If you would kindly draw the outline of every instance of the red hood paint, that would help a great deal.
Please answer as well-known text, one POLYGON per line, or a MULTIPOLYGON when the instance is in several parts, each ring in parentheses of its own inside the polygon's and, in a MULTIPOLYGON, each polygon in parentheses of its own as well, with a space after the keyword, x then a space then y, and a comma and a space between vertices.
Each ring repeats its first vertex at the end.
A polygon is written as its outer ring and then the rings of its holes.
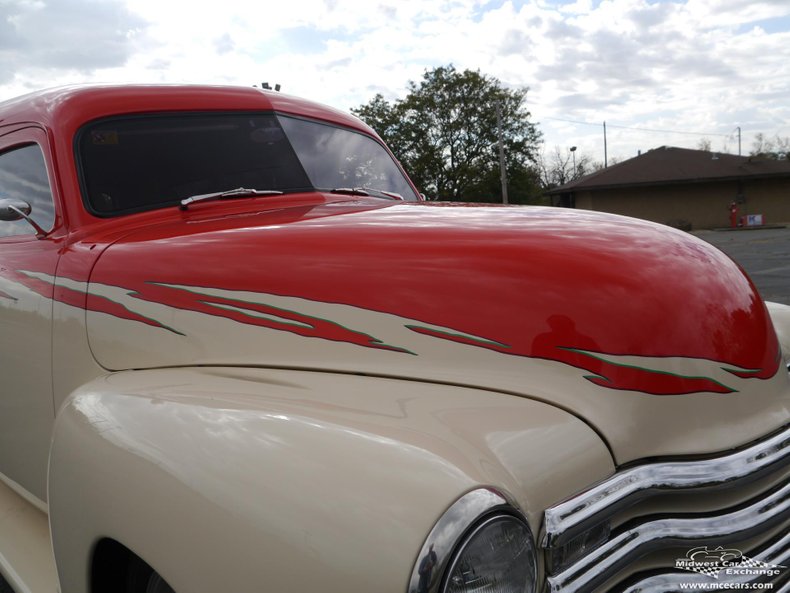
MULTIPOLYGON (((143 314, 103 296, 89 295, 88 309, 148 326, 157 335, 200 340, 200 360, 174 354, 170 364, 250 364, 338 369, 328 356, 282 362, 277 351, 277 340, 286 335, 304 337, 305 348, 320 343, 353 345, 360 356, 356 371, 400 375, 386 360, 414 366, 425 353, 412 351, 408 344, 380 339, 375 330, 306 311, 218 293, 216 289, 294 298, 294 302, 353 307, 361 312, 398 316, 407 330, 437 344, 451 342, 524 363, 523 393, 530 395, 528 361, 553 361, 583 374, 576 388, 582 391, 596 386, 601 393, 633 392, 656 399, 702 394, 727 397, 749 385, 775 378, 780 367, 780 349, 768 314, 752 283, 727 256, 693 236, 656 224, 598 213, 540 208, 455 207, 435 204, 399 204, 372 200, 300 207, 209 219, 210 207, 185 214, 188 220, 157 225, 135 232, 110 247, 100 258, 91 277, 91 286, 121 287, 133 301, 166 305, 177 312, 191 312, 261 329, 261 350, 241 360, 226 350, 212 349, 212 339, 173 315, 143 314), (662 365, 680 358, 726 370, 724 378, 705 372, 675 372, 662 365)), ((161 366, 161 360, 142 349, 127 356, 112 352, 112 342, 102 327, 105 315, 88 313, 91 345, 100 363, 111 369, 161 366)), ((437 379, 445 380, 452 361, 436 358, 437 379)), ((458 368, 458 374, 475 375, 475 368, 458 368)), ((482 376, 468 383, 484 383, 482 376)), ((470 359, 456 363, 468 367, 470 359)))
POLYGON ((728 390, 700 379, 680 380, 666 376, 645 376, 636 369, 605 368, 605 362, 578 351, 634 356, 703 358, 746 370, 732 372, 764 379, 775 375, 779 366, 778 343, 763 304, 750 281, 726 256, 692 236, 647 223, 586 212, 498 208, 494 217, 488 208, 451 208, 428 205, 408 205, 354 212, 353 205, 329 205, 192 223, 185 235, 183 224, 159 226, 133 235, 111 248, 97 267, 91 281, 134 289, 139 297, 183 307, 198 306, 200 299, 152 283, 220 288, 299 297, 321 302, 342 303, 454 329, 493 342, 487 346, 505 354, 558 360, 605 376, 591 380, 606 387, 661 393, 728 390))

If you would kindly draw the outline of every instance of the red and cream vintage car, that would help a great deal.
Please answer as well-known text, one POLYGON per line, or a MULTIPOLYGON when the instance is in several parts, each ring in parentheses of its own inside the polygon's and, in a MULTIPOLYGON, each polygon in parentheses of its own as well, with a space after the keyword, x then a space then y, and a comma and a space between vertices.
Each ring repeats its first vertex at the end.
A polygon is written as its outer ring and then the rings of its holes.
POLYGON ((675 591, 727 583, 743 587, 786 587, 790 562, 790 308, 764 303, 747 277, 727 256, 687 234, 647 222, 591 212, 530 207, 473 207, 425 202, 375 133, 352 116, 292 97, 253 88, 110 86, 49 90, 0 104, 0 573, 18 593, 250 593, 268 591, 300 593, 527 593, 549 591, 675 591), (735 550, 752 568, 727 575, 688 569, 698 558, 724 558, 719 550, 735 550))

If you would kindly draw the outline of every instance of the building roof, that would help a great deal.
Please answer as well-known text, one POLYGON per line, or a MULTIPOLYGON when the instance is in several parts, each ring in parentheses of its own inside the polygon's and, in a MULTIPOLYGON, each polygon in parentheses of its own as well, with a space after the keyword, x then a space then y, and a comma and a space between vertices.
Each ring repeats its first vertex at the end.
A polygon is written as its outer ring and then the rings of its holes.
POLYGON ((722 153, 663 146, 646 152, 638 156, 601 170, 554 189, 547 193, 553 194, 587 190, 591 191, 614 188, 653 185, 660 185, 774 177, 790 177, 790 160, 775 160, 762 157, 745 157, 722 153))

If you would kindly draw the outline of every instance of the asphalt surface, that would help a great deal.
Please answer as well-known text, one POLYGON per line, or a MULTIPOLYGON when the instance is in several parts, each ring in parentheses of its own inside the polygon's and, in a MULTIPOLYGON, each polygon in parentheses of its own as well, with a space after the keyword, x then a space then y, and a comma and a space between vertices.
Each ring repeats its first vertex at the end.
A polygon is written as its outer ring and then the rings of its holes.
POLYGON ((765 228, 742 230, 722 230, 694 231, 694 235, 718 247, 744 268, 758 289, 763 299, 790 305, 790 225, 782 228, 765 228))

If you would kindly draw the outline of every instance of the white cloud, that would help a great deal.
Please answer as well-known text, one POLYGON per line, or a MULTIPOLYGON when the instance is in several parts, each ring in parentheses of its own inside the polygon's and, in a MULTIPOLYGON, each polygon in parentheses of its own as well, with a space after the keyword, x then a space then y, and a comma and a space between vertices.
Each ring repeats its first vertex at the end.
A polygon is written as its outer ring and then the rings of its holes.
POLYGON ((26 80, 51 72, 71 71, 85 75, 100 69, 123 65, 135 50, 135 37, 146 27, 146 22, 128 10, 120 1, 76 0, 61 0, 57 2, 6 0, 0 4, 0 85, 19 79, 26 80))
POLYGON ((238 84, 282 83, 284 91, 323 101, 345 110, 368 101, 378 91, 390 99, 405 95, 408 80, 419 80, 426 68, 452 63, 458 68, 479 69, 513 87, 529 87, 528 105, 545 134, 547 147, 576 145, 599 161, 603 159, 602 121, 610 123, 610 153, 625 156, 662 144, 697 146, 699 135, 646 133, 616 126, 707 132, 716 149, 739 124, 747 139, 756 132, 788 134, 790 71, 790 4, 784 0, 687 0, 683 1, 611 0, 298 0, 288 3, 259 3, 246 0, 225 0, 217 6, 177 0, 6 0, 0 3, 0 100, 31 89, 81 81, 229 83, 238 84), (589 126, 563 122, 558 119, 595 123, 589 126))

